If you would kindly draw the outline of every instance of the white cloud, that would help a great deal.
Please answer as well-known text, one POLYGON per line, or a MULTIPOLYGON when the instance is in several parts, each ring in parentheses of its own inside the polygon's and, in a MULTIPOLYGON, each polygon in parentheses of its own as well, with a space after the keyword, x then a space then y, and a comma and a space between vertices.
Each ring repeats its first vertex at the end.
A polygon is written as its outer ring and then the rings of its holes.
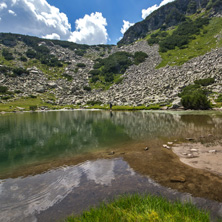
POLYGON ((134 23, 131 23, 128 21, 123 20, 123 25, 121 29, 121 33, 124 34, 129 28, 130 27, 134 25, 134 23))
POLYGON ((45 38, 67 40, 79 43, 94 44, 106 44, 108 40, 108 36, 106 28, 107 24, 106 19, 102 15, 102 13, 96 12, 90 15, 86 15, 82 18, 76 20, 76 31, 72 32, 71 29, 71 24, 69 23, 67 15, 63 13, 57 8, 51 5, 45 0, 0 0, 3 3, 0 3, 0 15, 1 19, 0 28, 1 32, 8 32, 24 34, 28 35, 32 35, 45 38))
POLYGON ((0 3, 0 10, 5 9, 3 8, 7 8, 7 4, 5 3, 0 3))
POLYGON ((47 35, 41 37, 43 38, 50 39, 53 39, 60 40, 60 36, 58 34, 54 33, 50 34, 47 35))
POLYGON ((164 5, 165 5, 171 2, 176 1, 174 0, 164 0, 158 5, 156 4, 146 9, 142 9, 142 18, 144 19, 154 11, 163 6, 164 5))
POLYGON ((10 10, 8 10, 9 14, 10 14, 14 16, 16 16, 16 13, 14 11, 10 10))
POLYGON ((46 0, 40 0, 36 1, 32 0, 4 0, 0 7, 4 9, 1 10, 1 19, 0 28, 1 32, 10 32, 23 34, 32 35, 40 37, 46 36, 55 33, 62 39, 68 39, 70 35, 71 29, 71 25, 69 24, 67 16, 59 11, 59 9, 55 7, 48 4, 46 0), (7 11, 5 6, 7 1, 7 11), (11 16, 12 14, 18 16, 11 16))
POLYGON ((70 35, 69 41, 72 41, 77 43, 93 45, 94 44, 106 44, 108 39, 108 34, 106 29, 107 23, 106 19, 103 17, 102 13, 98 12, 94 12, 96 13, 91 13, 90 15, 86 15, 82 18, 78 19, 75 21, 76 27, 76 31, 72 32, 71 37, 70 35))

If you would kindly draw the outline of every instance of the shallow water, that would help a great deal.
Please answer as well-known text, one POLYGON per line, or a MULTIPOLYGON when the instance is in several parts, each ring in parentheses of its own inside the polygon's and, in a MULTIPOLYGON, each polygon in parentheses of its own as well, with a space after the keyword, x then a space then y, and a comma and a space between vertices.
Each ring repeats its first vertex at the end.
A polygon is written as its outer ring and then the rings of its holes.
POLYGON ((193 198, 190 194, 180 193, 174 190, 163 187, 148 177, 142 176, 134 172, 125 161, 120 158, 108 160, 104 159, 93 161, 87 161, 76 166, 59 168, 39 175, 31 176, 25 178, 7 179, 0 182, 0 221, 9 222, 18 222, 43 221, 41 222, 55 221, 62 219, 73 213, 79 213, 86 209, 97 205, 102 201, 106 201, 116 196, 121 194, 138 192, 141 193, 149 193, 155 195, 160 195, 172 200, 180 200, 184 202, 191 201, 197 206, 211 211, 214 218, 218 217, 222 217, 222 203, 211 201, 201 198, 193 198))
POLYGON ((191 200, 197 205, 211 210, 213 216, 222 216, 222 207, 220 203, 200 198, 194 198, 189 194, 183 194, 159 185, 149 178, 140 175, 132 170, 126 162, 120 159, 88 161, 75 166, 65 166, 60 160, 60 167, 32 176, 35 172, 30 171, 32 165, 40 165, 44 162, 50 163, 54 161, 73 157, 100 150, 108 150, 128 144, 144 142, 149 145, 154 139, 163 142, 176 140, 181 142, 187 138, 197 138, 210 135, 215 139, 222 139, 222 115, 218 112, 150 112, 146 111, 136 112, 83 111, 60 111, 58 112, 24 113, 5 115, 0 115, 0 178, 5 178, 0 181, 0 221, 54 221, 73 213, 79 213, 103 200, 111 198, 118 194, 137 192, 145 192, 165 196, 170 199, 191 200), (26 171, 28 167, 31 175, 27 177, 10 178, 17 170, 26 171))
POLYGON ((199 115, 192 113, 181 113, 142 112, 120 112, 98 111, 69 111, 63 112, 58 112, 26 113, 0 116, 0 177, 6 172, 16 171, 17 168, 30 164, 37 164, 43 161, 49 161, 74 156, 78 154, 83 154, 91 151, 108 149, 116 145, 121 146, 121 144, 128 142, 143 141, 147 141, 148 143, 154 139, 162 140, 166 139, 179 140, 189 137, 197 137, 212 134, 216 137, 221 137, 222 133, 222 115, 215 115, 218 113, 210 113, 209 116, 206 112, 199 115))

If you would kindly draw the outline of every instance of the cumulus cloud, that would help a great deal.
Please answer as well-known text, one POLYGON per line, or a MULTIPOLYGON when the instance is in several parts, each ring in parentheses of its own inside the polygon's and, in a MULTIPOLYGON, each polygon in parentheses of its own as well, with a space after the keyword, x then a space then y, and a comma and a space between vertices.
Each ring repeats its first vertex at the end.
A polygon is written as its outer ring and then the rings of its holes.
POLYGON ((158 5, 156 4, 146 9, 143 9, 142 12, 142 18, 144 19, 154 11, 163 6, 164 5, 165 5, 171 2, 176 1, 174 0, 164 0, 158 5))
POLYGON ((123 20, 123 25, 121 29, 121 33, 124 34, 129 28, 130 27, 134 25, 136 23, 131 23, 128 21, 123 20))
POLYGON ((55 7, 48 4, 46 0, 40 0, 36 1, 32 0, 1 0, 3 1, 0 5, 1 10, 0 13, 1 20, 0 27, 1 32, 10 32, 24 34, 32 35, 41 37, 55 33, 62 39, 67 39, 70 35, 71 25, 69 24, 67 16, 59 11, 59 9, 55 7))
POLYGON ((106 44, 108 40, 108 35, 106 27, 107 25, 106 19, 102 15, 102 13, 96 12, 90 15, 86 15, 82 18, 76 20, 76 29, 73 33, 71 29, 71 24, 69 23, 67 15, 63 13, 57 8, 51 5, 45 0, 1 0, 0 7, 0 28, 1 32, 8 32, 32 35, 44 38, 53 39, 58 39, 67 40, 79 43, 92 44, 106 44))
POLYGON ((107 23, 106 19, 103 17, 102 13, 98 12, 94 12, 96 13, 91 13, 90 15, 86 15, 82 18, 76 20, 75 25, 76 23, 76 31, 72 32, 71 37, 70 35, 69 41, 72 41, 77 43, 86 44, 91 44, 89 45, 96 44, 106 44, 108 39, 108 34, 106 29, 107 23))

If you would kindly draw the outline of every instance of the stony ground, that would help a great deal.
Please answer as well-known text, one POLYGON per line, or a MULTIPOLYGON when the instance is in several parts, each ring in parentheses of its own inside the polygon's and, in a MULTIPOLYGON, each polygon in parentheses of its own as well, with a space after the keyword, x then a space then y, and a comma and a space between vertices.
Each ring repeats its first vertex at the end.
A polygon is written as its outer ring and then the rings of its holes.
MULTIPOLYGON (((214 77, 216 81, 213 85, 209 86, 209 89, 216 93, 221 93, 222 75, 222 48, 214 50, 202 56, 192 59, 181 66, 167 67, 156 69, 155 68, 161 61, 158 51, 158 46, 149 46, 146 41, 140 41, 133 44, 119 48, 114 45, 110 53, 118 51, 129 51, 127 52, 143 51, 147 53, 149 57, 142 63, 137 66, 132 64, 123 75, 124 79, 121 84, 115 84, 108 90, 95 89, 89 92, 82 88, 89 85, 89 72, 92 68, 94 63, 93 60, 97 57, 96 52, 88 51, 87 56, 80 57, 75 55, 71 50, 62 48, 59 46, 50 46, 50 50, 52 54, 56 54, 60 58, 71 63, 65 68, 65 73, 73 77, 73 80, 69 81, 63 78, 52 80, 48 79, 47 75, 34 66, 29 68, 29 75, 24 75, 15 78, 4 75, 4 73, 0 73, 0 84, 9 87, 10 90, 20 90, 23 92, 17 97, 26 96, 32 94, 40 94, 45 92, 49 92, 55 95, 57 104, 85 104, 89 101, 93 101, 98 100, 105 104, 111 102, 116 105, 131 105, 136 106, 140 105, 161 104, 171 103, 177 108, 180 100, 178 94, 184 86, 191 84, 194 80, 203 78, 214 77), (79 68, 77 72, 73 72, 77 63, 82 63, 86 64, 86 68, 79 68)), ((108 52, 104 55, 108 57, 108 52)))

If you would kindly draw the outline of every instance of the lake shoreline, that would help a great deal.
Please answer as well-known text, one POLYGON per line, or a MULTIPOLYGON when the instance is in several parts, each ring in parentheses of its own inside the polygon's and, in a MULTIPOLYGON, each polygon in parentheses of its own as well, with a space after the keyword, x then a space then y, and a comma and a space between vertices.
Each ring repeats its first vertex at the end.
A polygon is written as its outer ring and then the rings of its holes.
POLYGON ((98 151, 64 159, 60 159, 53 161, 28 166, 17 170, 15 174, 5 175, 5 178, 10 177, 10 178, 25 177, 32 175, 40 174, 56 168, 77 165, 89 160, 121 158, 127 162, 133 170, 142 175, 148 176, 161 185, 170 188, 183 192, 189 193, 195 197, 201 197, 217 201, 222 202, 222 176, 209 171, 205 169, 199 169, 188 165, 181 161, 179 156, 170 149, 163 148, 163 142, 154 141, 147 151, 145 143, 131 143, 124 144, 120 147, 113 147, 113 150, 98 151))
MULTIPOLYGON (((23 141, 21 141, 21 149, 26 155, 26 161, 21 158, 21 164, 13 164, 8 168, 2 169, 0 179, 34 176, 55 169, 66 168, 66 166, 75 166, 89 160, 111 159, 120 158, 127 162, 134 171, 144 176, 148 176, 155 181, 163 186, 183 192, 188 193, 195 197, 201 197, 222 202, 222 176, 203 169, 194 168, 180 161, 180 157, 172 151, 172 147, 183 144, 201 142, 205 144, 216 143, 220 146, 222 128, 221 123, 222 119, 221 112, 209 111, 153 111, 127 112, 114 112, 97 110, 91 111, 84 109, 84 113, 80 110, 61 112, 54 111, 50 113, 29 113, 22 115, 8 115, 0 117, 7 130, 12 130, 15 142, 23 136, 27 140, 38 135, 35 147, 31 139, 29 149, 23 149, 23 141), (50 141, 50 146, 43 146, 45 143, 39 143, 44 136, 46 145, 50 141), (41 157, 29 161, 33 154, 41 157), (82 151, 78 151, 72 150, 75 144, 77 149, 82 147, 82 151), (7 128, 10 121, 13 123, 11 128, 7 128), (19 122, 21 126, 17 129, 19 122), (38 148, 41 148, 38 154, 38 148)), ((15 153, 9 153, 6 149, 6 154, 15 159, 20 156, 17 154, 18 143, 15 143, 15 153)), ((11 134, 8 134, 8 141, 11 142, 11 134)))
POLYGON ((136 107, 132 107, 130 108, 120 109, 118 108, 110 110, 109 108, 70 108, 54 109, 36 110, 35 111, 29 110, 25 110, 7 111, 0 111, 0 116, 3 115, 7 114, 30 113, 38 113, 51 112, 70 111, 105 111, 116 112, 120 111, 133 112, 139 111, 156 112, 177 112, 179 113, 184 112, 188 114, 193 113, 198 114, 198 112, 202 112, 200 113, 207 112, 205 113, 214 112, 221 112, 222 115, 222 107, 220 108, 214 108, 207 110, 187 110, 182 108, 176 109, 146 109, 140 108, 142 109, 136 107))

